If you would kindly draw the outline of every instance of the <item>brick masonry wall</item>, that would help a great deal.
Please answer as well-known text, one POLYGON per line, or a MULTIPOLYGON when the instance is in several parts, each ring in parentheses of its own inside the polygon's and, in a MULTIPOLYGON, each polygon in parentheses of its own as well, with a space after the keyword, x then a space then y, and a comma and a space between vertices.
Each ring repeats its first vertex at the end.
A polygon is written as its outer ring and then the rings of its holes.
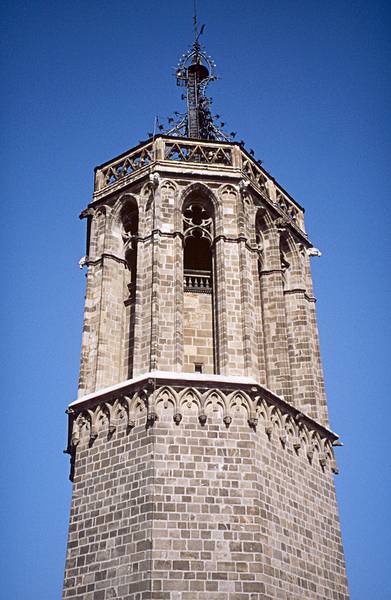
POLYGON ((135 428, 128 431, 124 417, 110 436, 106 421, 102 421, 95 440, 89 442, 88 431, 83 432, 77 449, 64 595, 64 599, 105 600, 113 598, 131 600, 348 600, 333 481, 329 468, 323 469, 316 460, 310 463, 303 449, 295 451, 289 442, 284 446, 274 430, 269 437, 262 426, 252 430, 247 423, 247 413, 238 407, 228 428, 222 420, 224 411, 217 396, 206 407, 207 421, 204 426, 199 423, 196 405, 192 402, 182 408, 183 418, 177 425, 173 419, 175 408, 163 391, 157 411, 159 416, 154 425, 147 428, 145 408, 141 405, 135 428))

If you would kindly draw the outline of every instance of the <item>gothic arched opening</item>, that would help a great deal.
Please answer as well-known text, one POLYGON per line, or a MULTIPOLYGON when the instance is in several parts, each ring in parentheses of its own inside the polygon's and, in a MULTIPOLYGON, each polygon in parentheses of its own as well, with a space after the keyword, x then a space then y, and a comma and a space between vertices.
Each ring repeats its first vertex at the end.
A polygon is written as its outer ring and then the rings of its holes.
POLYGON ((184 370, 188 372, 215 373, 214 363, 214 318, 213 295, 213 239, 214 217, 213 208, 208 200, 194 193, 188 197, 183 209, 184 251, 183 262, 184 270, 184 370))
POLYGON ((184 258, 185 270, 205 271, 211 273, 212 267, 212 256, 210 240, 203 237, 197 232, 195 235, 186 239, 185 244, 184 258))
POLYGON ((280 239, 280 254, 281 270, 283 277, 283 285, 285 290, 289 286, 291 274, 291 260, 292 262, 291 251, 288 242, 285 236, 281 234, 280 239))
MULTIPOLYGON (((130 282, 128 283, 132 288, 135 287, 137 266, 137 240, 139 220, 137 203, 135 201, 129 200, 124 206, 121 212, 121 221, 123 230, 124 252, 125 259, 130 277, 130 282)), ((129 287, 129 291, 131 294, 131 290, 129 287)))
POLYGON ((128 328, 128 335, 125 344, 125 358, 126 362, 125 366, 129 379, 133 376, 134 343, 135 339, 135 314, 136 308, 135 303, 136 297, 137 275, 137 240, 139 224, 139 216, 137 203, 131 198, 124 206, 121 212, 122 236, 124 247, 124 256, 126 264, 125 276, 126 292, 125 300, 126 320, 128 328))

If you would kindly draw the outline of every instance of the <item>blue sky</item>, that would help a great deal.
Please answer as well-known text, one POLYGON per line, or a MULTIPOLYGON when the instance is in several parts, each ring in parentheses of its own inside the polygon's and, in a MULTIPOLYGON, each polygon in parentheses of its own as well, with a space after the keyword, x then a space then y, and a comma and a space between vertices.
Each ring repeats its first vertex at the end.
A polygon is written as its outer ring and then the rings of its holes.
MULTIPOLYGON (((75 398, 83 312, 84 276, 77 263, 84 253, 85 225, 77 216, 91 198, 93 167, 137 144, 151 130, 155 114, 165 116, 181 108, 180 94, 171 69, 192 41, 192 0, 142 3, 133 1, 3 2, 1 33, 3 84, 1 128, 2 204, 2 293, 0 297, 3 326, 1 349, 3 367, 1 480, 1 597, 14 600, 47 600, 60 599, 71 488, 68 479, 68 458, 61 453, 66 441, 65 406, 75 398)), ((204 41, 223 78, 210 87, 215 109, 264 163, 265 168, 306 208, 306 223, 310 238, 324 255, 312 262, 332 428, 341 434, 345 447, 337 451, 341 473, 336 481, 352 600, 388 600, 391 596, 389 570, 390 540, 389 360, 390 321, 389 317, 390 267, 389 153, 391 145, 390 90, 390 3, 378 1, 268 1, 199 0, 200 21, 206 23, 204 41)))

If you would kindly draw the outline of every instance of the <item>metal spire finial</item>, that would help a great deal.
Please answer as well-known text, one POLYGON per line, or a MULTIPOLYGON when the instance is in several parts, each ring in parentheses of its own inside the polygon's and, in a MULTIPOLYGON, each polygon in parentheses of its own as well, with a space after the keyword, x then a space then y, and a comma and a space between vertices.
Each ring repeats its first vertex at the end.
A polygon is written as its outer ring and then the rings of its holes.
POLYGON ((196 0, 194 0, 194 14, 193 18, 194 26, 194 40, 197 41, 198 33, 197 13, 197 7, 196 0))
MULTIPOLYGON (((213 60, 200 45, 199 39, 205 28, 203 24, 198 31, 197 4, 194 0, 194 14, 193 18, 194 32, 194 41, 187 53, 183 54, 176 69, 177 85, 185 88, 182 99, 186 101, 187 109, 185 114, 173 113, 178 115, 175 125, 167 128, 159 126, 160 131, 166 129, 165 133, 169 135, 175 135, 199 139, 207 139, 226 140, 230 138, 218 128, 213 119, 220 116, 213 117, 210 110, 211 100, 204 94, 209 83, 217 79, 214 70, 216 66, 213 60)), ((169 119, 170 124, 174 119, 169 119)))

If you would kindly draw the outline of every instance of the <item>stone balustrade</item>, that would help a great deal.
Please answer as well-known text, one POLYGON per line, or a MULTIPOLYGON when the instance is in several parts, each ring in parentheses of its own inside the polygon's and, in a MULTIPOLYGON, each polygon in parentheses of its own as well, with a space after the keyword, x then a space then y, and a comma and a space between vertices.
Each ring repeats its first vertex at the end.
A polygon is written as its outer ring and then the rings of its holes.
POLYGON ((184 291, 186 292, 207 293, 211 293, 212 289, 212 280, 210 272, 204 271, 189 270, 184 272, 184 291))
POLYGON ((304 232, 303 210, 275 181, 260 165, 252 156, 248 154, 240 144, 232 142, 204 141, 159 136, 140 145, 131 151, 120 156, 96 168, 94 185, 95 197, 128 184, 136 174, 147 172, 154 164, 165 165, 176 164, 204 166, 210 169, 216 168, 232 170, 251 184, 260 194, 267 201, 280 211, 294 225, 304 232))

